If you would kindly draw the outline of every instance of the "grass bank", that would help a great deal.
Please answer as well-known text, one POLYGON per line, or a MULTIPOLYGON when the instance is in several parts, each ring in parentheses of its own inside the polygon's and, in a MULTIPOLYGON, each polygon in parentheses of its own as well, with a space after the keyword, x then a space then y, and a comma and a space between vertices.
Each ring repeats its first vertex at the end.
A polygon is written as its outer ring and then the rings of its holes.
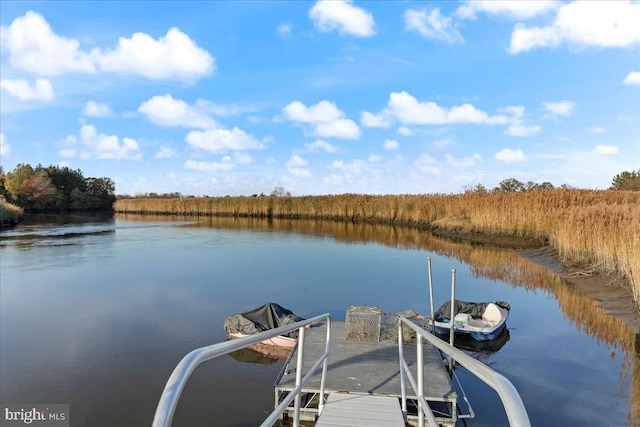
POLYGON ((0 228, 10 227, 8 226, 14 225, 21 220, 24 212, 22 208, 7 202, 3 196, 0 196, 0 228))
POLYGON ((468 235, 512 236, 546 241, 557 249, 563 261, 567 264, 584 266, 585 275, 594 272, 611 275, 611 281, 627 282, 639 309, 640 305, 640 198, 640 192, 554 189, 512 193, 475 192, 453 195, 369 195, 354 194, 290 197, 238 197, 161 199, 147 198, 118 200, 114 206, 116 212, 128 213, 215 216, 235 216, 289 218, 309 218, 387 223, 397 225, 427 228, 442 234, 468 235))

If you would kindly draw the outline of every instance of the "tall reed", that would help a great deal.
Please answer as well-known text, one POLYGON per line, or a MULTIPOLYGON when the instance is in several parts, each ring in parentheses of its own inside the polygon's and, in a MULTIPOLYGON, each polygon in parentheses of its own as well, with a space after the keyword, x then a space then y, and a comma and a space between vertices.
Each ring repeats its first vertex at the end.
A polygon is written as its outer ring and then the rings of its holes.
POLYGON ((636 304, 640 307, 640 207, 640 192, 554 189, 516 193, 472 192, 450 195, 372 195, 354 194, 290 197, 233 197, 160 199, 146 198, 117 200, 114 210, 125 213, 166 214, 210 216, 236 216, 284 218, 309 218, 386 223, 446 230, 455 233, 482 233, 545 239, 556 248, 565 262, 604 272, 629 283, 636 304))
POLYGON ((7 202, 4 197, 5 196, 0 196, 0 227, 4 227, 16 222, 20 219, 24 212, 22 208, 7 202))

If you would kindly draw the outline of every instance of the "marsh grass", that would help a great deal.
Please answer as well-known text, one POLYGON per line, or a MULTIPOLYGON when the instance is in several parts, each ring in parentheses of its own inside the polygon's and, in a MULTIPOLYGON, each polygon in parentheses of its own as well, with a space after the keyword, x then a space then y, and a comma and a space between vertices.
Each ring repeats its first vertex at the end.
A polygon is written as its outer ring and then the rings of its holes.
POLYGON ((24 212, 23 209, 18 206, 9 203, 5 200, 4 196, 0 196, 0 227, 8 226, 10 224, 15 223, 20 219, 24 212))
POLYGON ((370 195, 354 194, 290 197, 236 197, 157 199, 152 198, 122 199, 116 202, 115 211, 123 213, 159 214, 269 218, 328 219, 352 222, 381 223, 444 230, 454 233, 474 233, 521 237, 532 237, 547 240, 559 253, 564 262, 575 267, 589 268, 611 276, 611 280, 626 283, 640 308, 640 208, 640 192, 554 189, 512 193, 478 192, 450 195, 370 195))

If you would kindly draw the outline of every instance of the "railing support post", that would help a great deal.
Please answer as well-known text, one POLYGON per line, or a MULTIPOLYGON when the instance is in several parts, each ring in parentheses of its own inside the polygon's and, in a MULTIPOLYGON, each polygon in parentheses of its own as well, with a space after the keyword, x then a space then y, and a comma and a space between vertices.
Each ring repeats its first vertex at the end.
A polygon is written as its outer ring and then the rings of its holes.
POLYGON ((436 333, 435 332, 434 306, 433 287, 432 281, 431 258, 432 257, 428 257, 427 259, 428 263, 428 276, 429 286, 430 302, 431 320, 431 324, 432 332, 436 333))
MULTIPOLYGON (((300 386, 302 382, 303 365, 304 347, 304 334, 305 330, 304 326, 299 328, 298 347, 297 359, 296 372, 296 389, 300 386)), ((294 414, 293 427, 300 427, 300 415, 301 399, 301 395, 302 394, 298 393, 295 398, 294 403, 294 414)))
MULTIPOLYGON (((450 344, 453 348, 454 344, 454 336, 455 324, 454 320, 455 314, 455 283, 456 271, 454 268, 452 271, 451 296, 450 333, 450 344)), ((452 372, 455 362, 452 356, 450 356, 449 361, 449 371, 452 372)))
MULTIPOLYGON (((324 408, 324 393, 326 381, 326 376, 328 368, 328 357, 324 359, 321 380, 320 394, 319 399, 318 414, 320 415, 324 408)), ((325 351, 328 352, 330 348, 331 330, 331 320, 329 317, 326 324, 327 330, 325 346, 325 351)))
POLYGON ((403 417, 406 424, 407 421, 407 405, 406 390, 405 375, 404 366, 403 337, 402 322, 399 318, 398 325, 398 341, 400 369, 401 393, 401 399, 403 417))
POLYGON ((419 427, 424 427, 424 412, 427 408, 422 408, 422 404, 421 402, 424 396, 424 375, 423 352, 423 340, 421 335, 417 334, 417 363, 416 370, 417 368, 418 394, 418 406, 419 404, 418 417, 419 427))

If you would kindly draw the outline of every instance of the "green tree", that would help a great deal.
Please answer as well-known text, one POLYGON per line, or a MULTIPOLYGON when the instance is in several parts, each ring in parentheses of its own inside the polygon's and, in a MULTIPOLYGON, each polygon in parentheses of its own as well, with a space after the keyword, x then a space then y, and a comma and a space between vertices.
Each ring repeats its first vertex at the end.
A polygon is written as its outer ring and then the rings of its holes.
MULTIPOLYGON (((52 181, 58 192, 56 204, 58 208, 65 209, 70 208, 72 203, 72 193, 77 190, 81 192, 85 192, 87 187, 87 183, 80 169, 76 170, 73 170, 67 167, 60 167, 51 165, 45 169, 52 181)), ((75 193, 77 200, 77 191, 75 193)))
POLYGON ((109 178, 87 178, 87 189, 86 189, 88 208, 106 209, 110 209, 115 201, 116 200, 115 191, 115 183, 109 178))
POLYGON ((498 187, 495 188, 494 191, 503 192, 521 192, 526 190, 525 184, 518 180, 514 178, 510 178, 504 180, 500 182, 498 187))
POLYGON ((614 176, 610 189, 613 190, 619 190, 640 191, 640 168, 639 170, 630 172, 626 171, 620 173, 614 176))
POLYGON ((25 180, 30 178, 34 176, 35 172, 32 166, 28 164, 21 164, 16 165, 13 171, 6 174, 5 179, 5 187, 11 197, 11 201, 15 202, 19 202, 21 188, 22 184, 25 180))

